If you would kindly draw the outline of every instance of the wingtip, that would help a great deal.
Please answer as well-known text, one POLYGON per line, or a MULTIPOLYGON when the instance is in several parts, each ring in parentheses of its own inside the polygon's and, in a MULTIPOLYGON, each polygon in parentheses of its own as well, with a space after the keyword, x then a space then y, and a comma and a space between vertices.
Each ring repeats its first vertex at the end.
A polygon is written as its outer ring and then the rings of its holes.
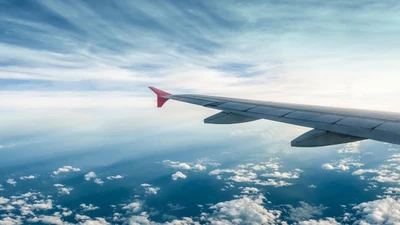
POLYGON ((165 103, 167 100, 168 102, 168 98, 163 98, 163 96, 171 95, 170 93, 163 91, 154 87, 149 87, 149 89, 153 91, 157 96, 157 107, 161 108, 165 103))
POLYGON ((148 88, 153 91, 156 95, 160 97, 168 95, 172 95, 169 93, 164 91, 151 86, 148 88))

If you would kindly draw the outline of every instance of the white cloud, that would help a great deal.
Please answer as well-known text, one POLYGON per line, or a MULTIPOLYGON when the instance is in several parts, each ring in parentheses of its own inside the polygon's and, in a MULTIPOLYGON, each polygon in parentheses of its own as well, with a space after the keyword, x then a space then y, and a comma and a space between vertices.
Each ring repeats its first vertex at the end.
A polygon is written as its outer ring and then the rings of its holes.
POLYGON ((272 173, 267 173, 260 175, 266 177, 271 177, 281 179, 295 179, 299 178, 299 175, 300 171, 288 172, 280 172, 276 171, 272 173))
POLYGON ((32 209, 37 210, 48 210, 53 209, 53 203, 52 205, 53 201, 50 199, 46 199, 48 200, 35 201, 36 203, 32 205, 32 209))
POLYGON ((274 179, 267 179, 266 181, 262 181, 258 180, 255 182, 255 184, 263 186, 272 186, 277 187, 290 186, 294 184, 290 183, 289 183, 285 181, 279 180, 281 181, 277 181, 274 179))
POLYGON ((28 175, 30 176, 24 176, 20 177, 21 180, 34 179, 38 178, 37 177, 33 175, 28 175))
MULTIPOLYGON (((188 162, 190 163, 175 161, 167 160, 163 160, 163 164, 171 168, 185 170, 194 170, 201 171, 206 170, 206 166, 199 164, 201 163, 192 162, 188 162)), ((204 161, 202 160, 197 160, 200 161, 204 161)))
POLYGON ((172 168, 177 169, 183 169, 188 170, 192 169, 190 165, 188 163, 178 162, 179 161, 164 160, 163 163, 165 165, 172 168))
POLYGON ((32 223, 38 223, 49 224, 60 225, 64 225, 68 224, 63 221, 60 216, 54 216, 40 215, 42 216, 27 219, 27 222, 32 223))
POLYGON ((90 220, 90 217, 85 215, 76 214, 75 216, 75 220, 80 220, 78 221, 83 220, 90 220))
MULTIPOLYGON (((342 225, 333 218, 326 218, 328 219, 314 220, 302 221, 297 224, 301 225, 342 225)), ((366 223, 365 225, 367 225, 366 223)))
POLYGON ((93 178, 96 178, 97 176, 95 172, 92 171, 84 175, 84 179, 88 181, 89 181, 93 178))
POLYGON ((362 203, 352 208, 358 212, 356 213, 362 217, 355 223, 358 224, 384 225, 395 224, 400 224, 400 200, 389 197, 387 198, 368 202, 362 203))
POLYGON ((73 189, 72 187, 64 187, 64 185, 60 184, 54 184, 54 186, 58 189, 58 193, 60 194, 64 194, 69 195, 70 193, 73 189))
POLYGON ((65 194, 69 195, 70 193, 73 189, 74 188, 68 187, 63 187, 59 189, 59 193, 61 194, 65 194))
POLYGON ((75 216, 75 220, 80 221, 78 224, 81 225, 109 225, 112 224, 108 222, 103 218, 101 218, 97 217, 93 219, 89 217, 84 215, 76 214, 75 216))
POLYGON ((3 225, 21 225, 23 224, 21 220, 21 218, 12 218, 8 216, 4 217, 4 218, 0 220, 0 224, 3 225))
POLYGON ((4 189, 2 185, 0 183, 0 191, 3 191, 4 189))
POLYGON ((317 188, 317 186, 313 184, 312 184, 307 187, 311 188, 317 188))
POLYGON ((241 193, 246 194, 257 194, 260 190, 255 187, 245 187, 242 191, 241 193))
POLYGON ((194 165, 194 169, 202 171, 202 170, 206 170, 206 167, 199 164, 195 164, 197 165, 194 165))
POLYGON ((145 190, 147 195, 148 194, 152 194, 156 195, 160 189, 159 187, 152 187, 152 185, 144 183, 145 184, 141 184, 141 185, 145 190))
POLYGON ((9 202, 9 199, 5 198, 0 196, 0 205, 5 204, 9 202))
POLYGON ((116 175, 114 176, 107 176, 107 179, 110 180, 118 179, 122 179, 125 177, 121 175, 116 175))
POLYGON ((390 187, 386 189, 385 194, 400 194, 400 188, 394 187, 390 187))
POLYGON ((348 158, 344 158, 338 161, 331 163, 326 163, 322 165, 322 168, 326 170, 332 170, 347 171, 351 169, 352 167, 357 168, 364 166, 364 164, 358 162, 354 159, 349 157, 348 158))
POLYGON ((331 164, 327 163, 325 164, 323 164, 322 167, 323 169, 330 170, 334 170, 335 169, 331 164))
POLYGON ((149 217, 148 213, 144 212, 140 213, 142 214, 132 216, 126 220, 124 224, 137 225, 200 225, 200 223, 198 222, 193 221, 193 219, 188 217, 184 217, 181 219, 175 219, 169 222, 161 223, 155 222, 150 220, 149 217))
POLYGON ((130 213, 135 213, 140 211, 141 209, 142 211, 142 203, 138 201, 134 201, 136 202, 133 202, 127 205, 122 208, 123 209, 130 213))
POLYGON ((346 144, 343 148, 339 149, 337 152, 342 154, 346 154, 350 153, 351 154, 355 154, 360 153, 360 148, 359 150, 360 144, 360 142, 354 142, 346 144))
POLYGON ((16 186, 17 182, 13 179, 9 179, 8 178, 7 183, 11 185, 16 186))
MULTIPOLYGON (((274 179, 261 180, 257 178, 257 174, 245 168, 249 168, 254 167, 254 164, 248 165, 250 164, 246 165, 243 165, 237 166, 242 169, 217 169, 210 172, 209 175, 219 175, 225 173, 232 173, 236 175, 232 176, 231 176, 226 179, 228 180, 240 183, 252 183, 263 186, 270 186, 279 187, 292 185, 293 184, 281 180, 277 181, 274 179)), ((277 173, 277 174, 281 176, 282 175, 281 173, 277 173)), ((269 175, 271 174, 266 174, 269 175)))
POLYGON ((103 182, 100 178, 98 178, 95 172, 92 171, 84 175, 84 179, 88 181, 91 181, 89 180, 93 179, 93 182, 97 184, 102 185, 104 184, 104 180, 103 182))
POLYGON ((84 211, 86 212, 87 211, 91 211, 99 209, 99 207, 95 206, 92 204, 87 205, 85 204, 80 204, 80 208, 84 211))
POLYGON ((101 185, 105 183, 99 178, 95 178, 94 181, 94 183, 101 185))
POLYGON ((374 180, 383 183, 396 183, 400 184, 400 173, 396 172, 398 171, 394 171, 387 169, 382 169, 383 168, 387 168, 386 166, 382 166, 381 169, 361 169, 358 170, 353 172, 352 175, 361 175, 365 174, 374 173, 378 175, 371 178, 370 179, 370 180, 374 180))
POLYGON ((149 187, 148 189, 147 187, 146 193, 148 194, 152 194, 156 195, 160 189, 159 187, 149 187))
POLYGON ((279 218, 281 213, 280 211, 274 210, 269 210, 265 209, 262 205, 262 199, 265 198, 261 195, 256 199, 252 199, 248 197, 244 196, 243 198, 233 200, 225 202, 218 203, 209 209, 215 210, 211 214, 207 219, 211 224, 242 225, 249 224, 278 224, 281 222, 279 218))
POLYGON ((58 169, 59 170, 53 171, 54 176, 55 175, 59 175, 61 173, 75 172, 79 172, 80 170, 80 168, 75 168, 71 166, 65 166, 58 169))
POLYGON ((183 174, 183 173, 179 171, 173 174, 172 175, 172 180, 176 180, 180 178, 182 179, 186 179, 187 177, 187 175, 183 174))

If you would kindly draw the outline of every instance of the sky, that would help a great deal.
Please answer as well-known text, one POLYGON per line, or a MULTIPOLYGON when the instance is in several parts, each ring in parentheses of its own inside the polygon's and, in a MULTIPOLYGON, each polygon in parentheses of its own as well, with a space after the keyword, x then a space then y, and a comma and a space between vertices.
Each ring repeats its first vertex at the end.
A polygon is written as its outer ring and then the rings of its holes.
POLYGON ((290 141, 305 132, 305 128, 265 121, 228 126, 203 125, 203 119, 213 114, 214 110, 168 100, 162 109, 156 108, 156 97, 147 87, 153 86, 174 94, 203 94, 273 101, 400 112, 399 100, 400 66, 400 5, 398 1, 345 0, 191 1, 184 0, 124 1, 102 1, 0 0, 0 195, 0 224, 16 224, 20 221, 43 224, 110 224, 104 220, 128 224, 167 224, 175 219, 176 224, 223 223, 228 221, 264 221, 268 224, 334 224, 393 224, 400 221, 399 178, 399 147, 372 141, 315 149, 296 149, 290 147, 290 141), (9 206, 28 211, 26 216, 8 214, 9 206), (166 206, 165 201, 172 201, 172 205, 166 206))
POLYGON ((1 107, 6 108, 61 108, 65 109, 86 108, 125 108, 128 102, 136 102, 129 107, 140 108, 148 107, 147 101, 152 94, 145 88, 155 86, 173 93, 199 93, 304 103, 399 111, 395 97, 399 95, 398 83, 399 31, 399 5, 397 1, 252 1, 106 1, 100 4, 96 1, 11 1, 1 0, 0 67, 1 107))
MULTIPOLYGON (((100 4, 96 1, 13 1, 1 0, 0 33, 0 80, 1 134, 9 134, 10 128, 17 132, 69 127, 96 121, 111 121, 114 125, 116 120, 135 121, 135 126, 148 126, 154 113, 155 98, 147 86, 154 86, 174 94, 193 93, 310 104, 391 111, 399 111, 399 72, 400 36, 398 29, 400 22, 399 5, 397 1, 251 1, 105 1, 100 4)), ((175 123, 187 117, 196 118, 210 113, 202 109, 188 110, 187 105, 168 103, 163 115, 170 120, 157 121, 164 125, 175 123), (176 115, 181 109, 188 112, 176 115)))

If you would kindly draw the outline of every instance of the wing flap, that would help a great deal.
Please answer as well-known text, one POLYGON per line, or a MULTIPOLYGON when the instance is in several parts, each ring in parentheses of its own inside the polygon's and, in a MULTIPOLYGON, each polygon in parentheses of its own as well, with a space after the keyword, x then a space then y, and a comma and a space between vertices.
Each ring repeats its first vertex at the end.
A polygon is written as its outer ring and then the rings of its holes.
POLYGON ((218 113, 205 119, 204 118, 204 123, 211 124, 231 124, 244 123, 254 121, 259 119, 259 118, 242 115, 234 113, 226 112, 222 112, 218 113))
POLYGON ((314 130, 309 131, 295 139, 291 142, 291 146, 296 147, 318 147, 334 145, 347 143, 364 140, 365 138, 356 137, 348 135, 340 134, 316 129, 312 129, 314 130))

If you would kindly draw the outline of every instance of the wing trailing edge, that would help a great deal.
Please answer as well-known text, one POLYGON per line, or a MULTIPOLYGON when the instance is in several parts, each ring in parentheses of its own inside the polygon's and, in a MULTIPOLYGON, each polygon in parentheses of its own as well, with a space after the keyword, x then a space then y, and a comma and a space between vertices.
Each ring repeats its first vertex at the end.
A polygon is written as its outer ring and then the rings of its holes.
POLYGON ((291 144, 292 147, 320 147, 341 144, 348 143, 358 141, 365 140, 365 138, 363 138, 347 135, 332 132, 315 129, 305 133, 292 141, 291 144))

